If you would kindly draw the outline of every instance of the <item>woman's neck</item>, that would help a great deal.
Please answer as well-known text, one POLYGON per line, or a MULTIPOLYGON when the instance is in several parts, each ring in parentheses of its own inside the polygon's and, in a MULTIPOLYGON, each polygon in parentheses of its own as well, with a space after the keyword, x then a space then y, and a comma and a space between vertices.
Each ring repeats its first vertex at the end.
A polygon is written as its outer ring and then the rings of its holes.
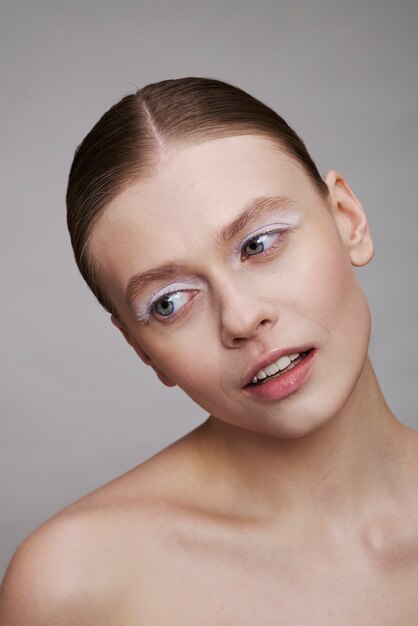
POLYGON ((303 514, 352 516, 370 505, 398 492, 402 484, 404 461, 406 454, 406 428, 396 420, 385 401, 369 359, 367 359, 364 370, 348 402, 341 411, 316 430, 305 436, 291 439, 278 438, 241 428, 210 416, 200 429, 202 456, 204 460, 205 497, 226 511, 267 521, 297 511, 303 514))

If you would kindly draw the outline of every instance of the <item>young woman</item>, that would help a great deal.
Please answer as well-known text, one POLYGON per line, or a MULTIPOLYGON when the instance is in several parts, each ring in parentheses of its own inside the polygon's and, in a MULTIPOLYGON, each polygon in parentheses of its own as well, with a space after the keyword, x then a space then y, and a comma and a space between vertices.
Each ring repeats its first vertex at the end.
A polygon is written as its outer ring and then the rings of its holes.
POLYGON ((18 549, 3 584, 0 614, 2 626, 91 625, 152 626, 395 625, 418 624, 418 443, 416 433, 398 422, 386 404, 368 356, 370 321, 368 305, 352 267, 367 265, 374 253, 364 209, 341 174, 331 170, 322 180, 302 141, 278 115, 243 91, 216 80, 188 78, 151 84, 113 106, 86 137, 76 152, 68 185, 68 223, 77 263, 84 277, 129 344, 165 385, 178 385, 210 414, 203 424, 144 463, 60 512, 37 530, 18 549))

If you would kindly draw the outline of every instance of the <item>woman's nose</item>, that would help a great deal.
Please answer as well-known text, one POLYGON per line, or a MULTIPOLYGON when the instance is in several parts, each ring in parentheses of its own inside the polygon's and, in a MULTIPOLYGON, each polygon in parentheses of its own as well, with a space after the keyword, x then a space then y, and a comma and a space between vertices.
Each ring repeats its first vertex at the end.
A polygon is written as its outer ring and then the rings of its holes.
POLYGON ((266 298, 266 294, 260 293, 260 288, 252 289, 250 285, 233 285, 229 284, 227 288, 224 287, 221 305, 222 342, 228 347, 238 347, 243 344, 247 340, 256 336, 260 333, 261 329, 269 325, 274 325, 278 317, 278 313, 275 305, 266 298))

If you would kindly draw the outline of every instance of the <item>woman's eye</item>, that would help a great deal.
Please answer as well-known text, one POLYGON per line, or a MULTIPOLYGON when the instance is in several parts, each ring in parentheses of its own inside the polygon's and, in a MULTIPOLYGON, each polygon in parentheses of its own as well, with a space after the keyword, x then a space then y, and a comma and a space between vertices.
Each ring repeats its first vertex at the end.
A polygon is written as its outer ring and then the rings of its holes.
POLYGON ((187 292, 183 291, 178 291, 173 293, 165 295, 154 303, 152 307, 153 311, 159 316, 168 317, 177 312, 181 307, 185 305, 190 297, 187 292))
POLYGON ((242 248, 242 252, 244 256, 252 256, 257 255, 267 250, 275 244, 277 240, 280 235, 280 231, 276 231, 269 233, 261 233, 252 238, 245 243, 242 248))

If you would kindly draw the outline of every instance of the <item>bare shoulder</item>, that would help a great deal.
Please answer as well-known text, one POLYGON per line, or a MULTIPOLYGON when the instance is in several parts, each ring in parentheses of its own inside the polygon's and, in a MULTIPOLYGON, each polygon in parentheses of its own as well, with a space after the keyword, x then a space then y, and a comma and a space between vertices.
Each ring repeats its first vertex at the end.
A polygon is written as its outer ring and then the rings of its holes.
POLYGON ((65 514, 57 516, 44 524, 30 535, 18 548, 9 566, 2 584, 0 594, 0 623, 5 626, 61 624, 90 624, 89 613, 92 619, 105 596, 105 582, 98 566, 91 558, 97 541, 94 531, 95 522, 93 515, 65 514))
POLYGON ((404 460, 405 471, 410 479, 407 482, 407 495, 406 499, 410 505, 409 510, 415 531, 415 542, 417 559, 418 561, 418 433, 416 430, 408 429, 409 441, 409 445, 406 452, 404 460))
POLYGON ((4 626, 41 626, 53 624, 67 625, 114 624, 114 616, 119 615, 126 580, 134 577, 139 587, 146 577, 147 563, 156 556, 152 546, 158 545, 156 521, 159 515, 157 505, 138 498, 135 503, 118 501, 117 489, 114 485, 115 501, 99 491, 72 505, 49 520, 31 534, 18 548, 9 566, 0 590, 0 623, 4 626))
POLYGON ((191 474, 182 463, 187 457, 180 446, 175 445, 163 451, 137 467, 70 505, 33 532, 18 548, 10 564, 0 590, 0 623, 4 626, 41 626, 53 624, 67 625, 114 624, 116 615, 120 618, 126 592, 126 580, 134 581, 138 592, 149 585, 148 575, 164 561, 165 536, 182 498, 181 493, 186 492, 184 476, 191 474))
POLYGON ((366 549, 373 558, 373 562, 385 567, 387 571, 402 570, 406 576, 407 571, 413 572, 415 580, 418 569, 418 433, 409 427, 402 425, 401 453, 395 457, 397 471, 392 473, 395 478, 391 484, 390 491, 384 491, 384 500, 379 500, 367 525, 364 536, 366 549))
POLYGON ((409 478, 408 483, 411 495, 411 496, 415 496, 414 501, 418 508, 418 431, 408 427, 404 427, 406 442, 405 449, 405 453, 403 457, 403 461, 406 474, 409 478))

